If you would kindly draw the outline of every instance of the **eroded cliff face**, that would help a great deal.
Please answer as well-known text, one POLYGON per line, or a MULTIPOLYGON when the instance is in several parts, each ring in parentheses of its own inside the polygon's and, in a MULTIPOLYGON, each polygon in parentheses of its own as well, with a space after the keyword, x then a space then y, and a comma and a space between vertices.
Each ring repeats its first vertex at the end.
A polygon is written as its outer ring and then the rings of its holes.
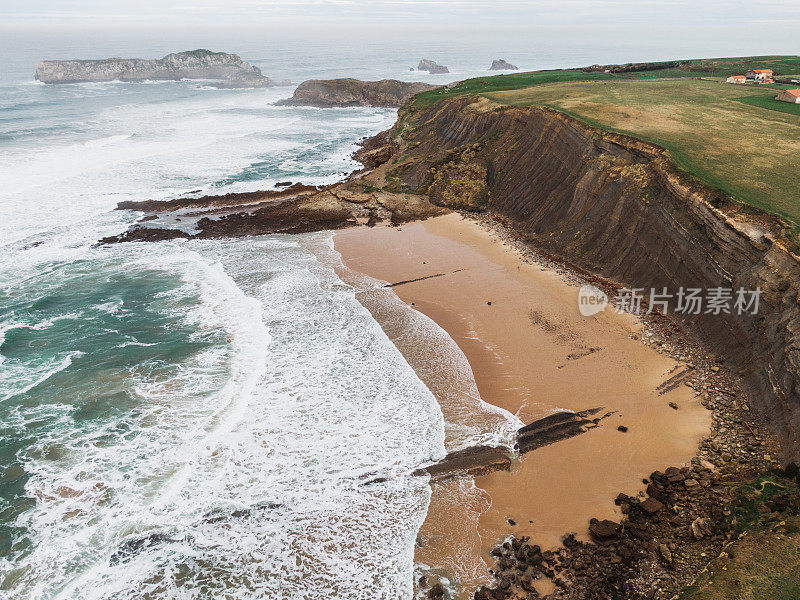
POLYGON ((636 139, 598 131, 557 112, 543 109, 499 107, 484 99, 460 98, 443 102, 413 117, 403 110, 395 133, 403 132, 399 151, 392 157, 390 173, 419 192, 431 192, 432 201, 456 208, 481 209, 473 200, 479 196, 493 212, 508 218, 533 245, 580 267, 631 288, 703 288, 762 289, 758 315, 676 315, 704 344, 741 375, 752 393, 754 407, 780 438, 786 459, 800 459, 800 262, 785 243, 786 228, 777 219, 738 208, 716 192, 675 171, 664 150, 636 139), (461 178, 471 181, 466 203, 446 183, 461 178))
POLYGON ((64 60, 42 61, 38 63, 35 76, 37 80, 50 84, 112 81, 116 80, 123 81, 200 79, 217 80, 217 87, 263 87, 273 85, 272 81, 263 75, 258 68, 244 61, 238 55, 200 49, 191 51, 170 54, 160 59, 138 59, 114 58, 95 60, 64 60))

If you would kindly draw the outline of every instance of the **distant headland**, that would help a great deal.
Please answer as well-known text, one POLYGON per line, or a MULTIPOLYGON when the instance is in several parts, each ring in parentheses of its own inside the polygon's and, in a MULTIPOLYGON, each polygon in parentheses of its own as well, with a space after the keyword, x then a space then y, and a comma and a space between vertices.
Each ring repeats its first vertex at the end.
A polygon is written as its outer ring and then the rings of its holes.
POLYGON ((403 82, 391 79, 386 79, 378 81, 361 81, 350 78, 328 80, 308 80, 299 85, 291 98, 278 102, 279 105, 298 106, 335 107, 368 106, 398 108, 413 96, 421 92, 435 89, 440 86, 419 82, 403 82))

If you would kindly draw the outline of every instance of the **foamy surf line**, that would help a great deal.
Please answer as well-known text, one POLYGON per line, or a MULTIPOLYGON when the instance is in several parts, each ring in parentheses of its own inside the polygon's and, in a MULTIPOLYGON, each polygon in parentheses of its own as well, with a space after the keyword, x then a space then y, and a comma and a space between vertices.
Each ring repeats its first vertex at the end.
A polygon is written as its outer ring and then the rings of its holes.
POLYGON ((378 280, 345 266, 340 253, 334 247, 334 233, 323 233, 324 239, 318 250, 320 260, 333 266, 344 280, 354 287, 357 299, 369 311, 403 355, 405 359, 438 400, 445 422, 447 451, 452 451, 478 445, 495 445, 511 447, 516 432, 524 424, 517 416, 502 408, 488 403, 482 399, 467 357, 450 335, 432 319, 407 304, 390 288, 386 287, 387 282, 378 280))
MULTIPOLYGON (((8 400, 13 397, 27 393, 48 380, 54 375, 62 371, 70 366, 75 358, 83 356, 83 352, 75 351, 65 355, 50 368, 34 381, 27 385, 17 390, 13 390, 1 398, 0 401, 8 400)), ((4 339, 0 337, 0 346, 4 339)), ((0 360, 1 365, 4 360, 0 360)))
MULTIPOLYGON (((316 251, 323 262, 334 266, 342 279, 354 288, 357 299, 370 312, 437 400, 444 419, 445 441, 448 452, 483 445, 511 447, 517 430, 523 425, 517 416, 506 410, 488 403, 481 398, 469 361, 455 340, 435 321, 400 299, 394 290, 381 281, 347 267, 342 256, 334 247, 336 233, 319 234, 322 242, 316 251)), ((460 597, 488 581, 486 564, 482 556, 479 516, 491 506, 490 497, 471 480, 457 478, 433 485, 431 499, 415 550, 415 577, 436 581, 448 588, 451 595, 460 597)), ((425 590, 419 587, 417 597, 424 597, 425 590)))

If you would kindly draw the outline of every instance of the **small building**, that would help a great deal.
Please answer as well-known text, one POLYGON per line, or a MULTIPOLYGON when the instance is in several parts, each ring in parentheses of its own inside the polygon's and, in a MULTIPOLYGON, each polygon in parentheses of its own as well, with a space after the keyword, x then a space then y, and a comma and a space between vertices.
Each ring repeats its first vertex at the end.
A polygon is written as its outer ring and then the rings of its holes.
POLYGON ((745 75, 747 79, 753 79, 757 83, 772 83, 774 74, 772 69, 753 69, 747 71, 745 75))
POLYGON ((732 75, 726 79, 726 83, 733 84, 745 84, 747 80, 747 78, 743 75, 732 75))
POLYGON ((800 88, 796 89, 786 90, 781 90, 775 98, 776 100, 796 104, 800 104, 800 88))

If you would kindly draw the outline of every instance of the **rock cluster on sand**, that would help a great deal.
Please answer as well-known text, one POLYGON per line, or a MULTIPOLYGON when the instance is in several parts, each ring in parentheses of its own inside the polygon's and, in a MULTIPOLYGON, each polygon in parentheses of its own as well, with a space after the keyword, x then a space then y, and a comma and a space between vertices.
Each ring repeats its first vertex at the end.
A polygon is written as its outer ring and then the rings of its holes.
POLYGON ((491 66, 489 70, 495 71, 500 70, 519 70, 517 66, 513 65, 502 59, 497 59, 493 61, 491 66))
POLYGON ((378 81, 362 81, 350 78, 328 80, 309 80, 302 83, 297 87, 292 98, 278 102, 279 105, 300 106, 333 107, 365 106, 398 108, 407 100, 418 93, 436 88, 438 86, 420 82, 403 82, 391 79, 386 79, 378 81))
MULTIPOLYGON (((493 585, 478 589, 474 595, 475 600, 509 600, 519 598, 546 598, 550 600, 624 598, 628 600, 668 600, 673 598, 712 557, 719 556, 724 547, 736 534, 732 528, 727 494, 732 478, 713 467, 697 466, 655 471, 649 479, 646 499, 620 493, 614 501, 624 515, 620 521, 592 519, 589 524, 590 542, 580 542, 571 533, 563 538, 563 547, 552 551, 543 551, 526 536, 511 538, 492 550, 495 560, 493 585), (550 580, 557 586, 551 594, 542 597, 534 588, 534 582, 542 577, 550 580)), ((779 498, 766 500, 766 505, 771 510, 793 515, 797 509, 797 498, 788 493, 779 498)), ((777 522, 784 518, 783 514, 773 513, 770 518, 777 522)))
POLYGON ((112 58, 96 60, 57 60, 41 61, 37 66, 35 79, 50 84, 112 81, 116 80, 130 82, 154 80, 208 79, 214 80, 217 87, 265 87, 273 85, 272 80, 264 76, 258 68, 244 61, 236 54, 209 51, 204 49, 170 54, 160 59, 138 59, 112 58))
POLYGON ((422 59, 419 64, 417 68, 421 71, 427 71, 431 74, 444 74, 450 72, 448 67, 439 64, 434 61, 427 59, 422 59))

